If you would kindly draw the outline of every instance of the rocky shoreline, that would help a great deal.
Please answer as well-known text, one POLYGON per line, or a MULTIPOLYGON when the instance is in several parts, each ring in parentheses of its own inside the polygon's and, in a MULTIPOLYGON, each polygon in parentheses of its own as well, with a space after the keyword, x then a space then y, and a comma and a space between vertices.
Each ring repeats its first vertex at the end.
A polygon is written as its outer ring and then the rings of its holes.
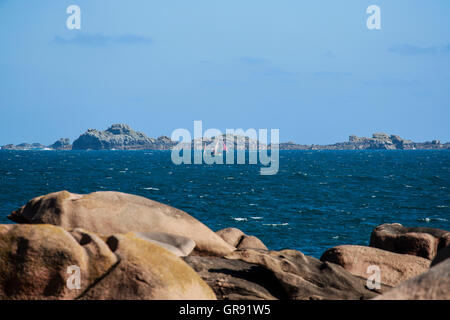
MULTIPOLYGON (((129 126, 125 124, 114 124, 107 129, 103 131, 93 129, 89 129, 78 138, 71 144, 69 138, 61 138, 53 144, 49 146, 45 146, 39 143, 28 144, 24 143, 17 145, 10 144, 1 147, 2 150, 169 150, 178 144, 166 136, 161 136, 155 139, 147 136, 143 133, 134 130, 129 126)), ((450 142, 442 143, 438 140, 426 142, 415 142, 402 138, 397 135, 389 135, 385 133, 374 133, 371 138, 361 137, 350 135, 348 142, 340 142, 329 145, 307 145, 297 144, 293 142, 283 142, 278 145, 280 150, 402 150, 429 149, 433 150, 446 149, 450 149, 450 142)), ((271 147, 244 136, 224 136, 224 140, 226 140, 228 145, 233 144, 237 150, 241 144, 246 150, 253 149, 270 149, 271 147)), ((202 143, 204 147, 214 142, 210 139, 205 139, 202 143)))
POLYGON ((0 225, 0 299, 172 299, 209 300, 221 299, 242 300, 264 300, 287 299, 305 300, 326 299, 340 300, 381 299, 450 299, 450 232, 431 228, 408 228, 398 224, 384 224, 375 228, 370 236, 370 246, 343 245, 326 250, 319 260, 292 249, 276 251, 266 247, 262 241, 235 228, 228 228, 215 232, 186 212, 143 197, 117 192, 102 191, 84 195, 61 191, 34 198, 7 217, 17 224, 0 225), (71 275, 67 270, 75 265, 78 269, 80 282, 77 288, 68 286, 71 275), (373 274, 367 271, 374 266, 380 271, 379 286, 369 286, 373 274))

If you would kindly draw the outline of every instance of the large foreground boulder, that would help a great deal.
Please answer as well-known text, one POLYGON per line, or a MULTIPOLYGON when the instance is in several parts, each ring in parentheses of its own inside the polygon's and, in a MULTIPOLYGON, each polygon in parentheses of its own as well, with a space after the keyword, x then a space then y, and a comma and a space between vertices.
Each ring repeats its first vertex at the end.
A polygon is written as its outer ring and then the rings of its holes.
POLYGON ((117 257, 99 237, 92 233, 79 229, 69 232, 59 227, 48 225, 0 225, 0 299, 74 299, 83 291, 114 266, 118 261, 117 257), (72 289, 66 285, 69 276, 68 271, 75 272, 75 269, 67 269, 77 265, 80 273, 80 289, 72 289))
POLYGON ((130 299, 157 300, 216 300, 215 295, 209 286, 202 280, 198 274, 181 259, 155 243, 147 241, 131 233, 110 236, 106 241, 113 252, 118 256, 120 263, 93 286, 84 292, 79 298, 84 300, 99 299, 111 300, 115 299, 126 300, 130 299))
POLYGON ((404 281, 428 270, 430 266, 431 261, 427 259, 411 255, 403 254, 399 254, 375 248, 363 246, 351 245, 343 245, 326 250, 320 260, 334 263, 339 265, 354 275, 356 275, 367 279, 373 275, 373 271, 368 267, 372 266, 376 266, 380 269, 381 283, 391 286, 395 286, 404 281))
POLYGON ((428 271, 404 282, 398 286, 379 296, 375 299, 386 300, 450 300, 450 259, 447 259, 433 267, 428 271))
POLYGON ((159 245, 141 238, 132 233, 115 235, 106 239, 86 230, 76 229, 68 231, 53 225, 39 224, 41 225, 0 225, 0 299, 181 299, 215 299, 215 295, 206 283, 181 259, 159 245))
POLYGON ((231 252, 235 249, 202 223, 185 212, 164 204, 139 196, 117 192, 96 192, 85 195, 70 193, 66 191, 61 191, 32 199, 24 206, 11 214, 8 218, 16 223, 51 224, 68 228, 81 228, 106 235, 111 235, 116 233, 141 232, 145 233, 152 232, 163 232, 186 237, 193 240, 196 244, 196 251, 203 254, 223 256, 231 252))
POLYGON ((257 249, 268 250, 268 249, 261 240, 254 236, 245 235, 247 234, 236 228, 226 228, 215 232, 229 244, 238 249, 257 249))
POLYGON ((450 232, 443 230, 431 228, 424 228, 420 227, 416 228, 408 228, 396 223, 391 224, 384 224, 377 227, 372 232, 370 240, 370 246, 393 252, 414 255, 431 260, 435 257, 438 251, 450 244, 450 232))
MULTIPOLYGON (((225 257, 225 259, 242 261, 250 264, 239 270, 227 271, 223 266, 223 262, 211 261, 212 266, 216 265, 218 267, 209 267, 207 275, 204 270, 199 274, 209 283, 216 281, 212 287, 217 291, 222 291, 227 284, 218 284, 217 273, 228 274, 235 278, 244 278, 263 288, 267 291, 262 291, 254 287, 251 294, 261 297, 268 294, 278 299, 293 299, 300 300, 323 299, 369 299, 384 291, 389 287, 383 285, 380 290, 369 290, 366 286, 366 280, 353 275, 340 266, 327 262, 322 262, 315 258, 306 256, 300 252, 293 250, 272 251, 249 249, 235 251, 225 257), (245 270, 254 270, 252 272, 245 270)), ((189 262, 197 270, 202 269, 193 263, 189 262)), ((229 281, 224 276, 223 281, 229 281)))

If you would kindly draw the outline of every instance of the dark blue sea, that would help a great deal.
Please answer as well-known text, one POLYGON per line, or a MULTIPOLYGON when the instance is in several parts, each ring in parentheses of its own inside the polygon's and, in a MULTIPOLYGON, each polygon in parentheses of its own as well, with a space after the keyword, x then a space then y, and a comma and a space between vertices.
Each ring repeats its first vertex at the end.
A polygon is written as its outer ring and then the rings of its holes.
POLYGON ((367 245, 373 228, 379 224, 397 222, 407 226, 424 226, 450 230, 450 151, 413 150, 409 151, 390 150, 386 151, 280 151, 280 171, 274 176, 260 176, 258 165, 175 165, 171 162, 170 151, 0 151, 0 223, 11 223, 5 217, 13 210, 21 206, 33 197, 61 190, 77 193, 89 193, 94 191, 111 190, 141 195, 173 206, 188 212, 215 231, 227 227, 236 227, 248 234, 257 236, 271 249, 293 248, 318 258, 328 248, 343 244, 354 244, 367 245))

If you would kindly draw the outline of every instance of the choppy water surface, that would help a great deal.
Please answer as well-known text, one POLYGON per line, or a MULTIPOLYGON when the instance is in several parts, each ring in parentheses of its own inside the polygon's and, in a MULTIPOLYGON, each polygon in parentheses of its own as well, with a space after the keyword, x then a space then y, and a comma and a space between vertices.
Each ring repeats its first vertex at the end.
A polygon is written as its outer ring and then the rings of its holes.
POLYGON ((261 176, 257 165, 172 165, 169 151, 0 151, 0 223, 11 223, 5 218, 9 213, 36 196, 62 190, 78 193, 111 190, 141 195, 179 208, 191 214, 214 230, 233 226, 258 237, 271 249, 293 248, 318 258, 329 247, 342 244, 368 244, 370 233, 375 226, 383 223, 398 222, 406 226, 426 226, 450 230, 450 151, 424 151, 415 150, 411 151, 280 151, 280 172, 273 176, 261 176))

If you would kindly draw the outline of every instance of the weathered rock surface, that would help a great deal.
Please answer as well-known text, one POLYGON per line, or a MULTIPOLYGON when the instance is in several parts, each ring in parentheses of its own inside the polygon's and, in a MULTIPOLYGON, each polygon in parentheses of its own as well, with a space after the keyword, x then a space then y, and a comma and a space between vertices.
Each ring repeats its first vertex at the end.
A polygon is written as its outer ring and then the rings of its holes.
POLYGON ((104 274, 118 262, 117 258, 100 238, 94 234, 80 229, 75 230, 71 233, 59 227, 51 225, 0 225, 0 299, 74 299, 85 289, 94 284, 96 280, 104 274), (67 268, 74 265, 80 267, 81 289, 70 290, 65 283, 71 274, 67 274, 67 268))
POLYGON ((140 238, 133 233, 115 235, 105 238, 81 229, 66 230, 56 226, 43 224, 41 225, 0 225, 0 299, 135 299, 216 299, 213 291, 184 261, 159 245, 140 238), (77 266, 80 271, 80 288, 69 288, 68 283, 75 284, 69 279, 72 275, 67 268, 77 266))
POLYGON ((157 244, 171 252, 177 256, 182 257, 188 256, 192 252, 196 245, 194 241, 186 237, 181 236, 172 234, 157 232, 136 232, 132 233, 137 237, 150 242, 157 244))
POLYGON ((215 232, 229 244, 238 249, 255 249, 268 250, 268 249, 261 240, 256 237, 247 235, 240 230, 236 228, 226 228, 215 232))
POLYGON ((81 228, 105 235, 109 235, 117 233, 140 232, 162 232, 186 237, 193 240, 196 244, 197 253, 222 256, 232 252, 235 248, 228 244, 205 225, 185 212, 152 200, 143 197, 117 192, 96 192, 85 195, 70 193, 66 191, 62 191, 34 198, 21 208, 13 212, 8 218, 14 222, 38 224, 46 223, 61 226, 68 229, 73 228, 81 228))
POLYGON ((392 224, 384 224, 377 227, 372 232, 370 240, 370 246, 393 252, 414 255, 426 258, 432 260, 436 255, 438 251, 450 244, 450 232, 443 230, 431 228, 408 228, 397 223, 392 224))
POLYGON ((279 146, 280 150, 376 150, 378 149, 387 150, 402 149, 400 150, 419 149, 450 149, 450 143, 443 144, 438 140, 423 142, 414 142, 410 140, 404 139, 397 135, 391 135, 384 133, 374 133, 371 138, 363 137, 359 137, 355 135, 350 135, 348 142, 340 142, 328 145, 302 145, 291 142, 281 143, 279 146))
POLYGON ((249 263, 239 260, 231 260, 219 257, 190 256, 183 259, 201 276, 201 277, 213 290, 219 300, 264 300, 287 299, 287 295, 272 272, 261 266, 249 263))
POLYGON ((113 124, 111 127, 104 131, 99 131, 95 129, 89 129, 73 142, 72 150, 85 150, 90 149, 94 150, 113 149, 123 150, 130 149, 136 150, 139 149, 170 149, 174 144, 171 140, 163 136, 157 139, 147 137, 144 133, 135 131, 125 124, 113 124))
POLYGON ((43 145, 39 143, 31 143, 33 144, 26 143, 22 143, 17 145, 9 144, 1 147, 2 150, 18 150, 22 151, 31 150, 37 150, 46 149, 46 146, 43 145))
POLYGON ((441 262, 450 258, 450 244, 443 249, 438 252, 436 256, 433 260, 431 264, 432 267, 437 264, 441 262))
POLYGON ((70 143, 70 139, 68 138, 60 138, 60 139, 56 141, 56 142, 49 146, 49 148, 56 150, 70 150, 72 149, 72 145, 70 143))
MULTIPOLYGON (((154 150, 169 150, 176 146, 193 149, 196 144, 209 151, 215 148, 217 140, 213 138, 196 139, 189 142, 178 145, 178 142, 172 141, 168 136, 161 136, 156 139, 148 137, 143 133, 135 131, 125 124, 114 124, 106 130, 102 131, 94 129, 89 129, 73 142, 73 146, 70 146, 70 142, 65 139, 60 139, 48 148, 59 150, 68 150, 72 148, 75 150, 108 150, 112 149, 123 150, 141 150, 145 149, 154 150)), ((348 142, 339 142, 327 145, 307 145, 297 144, 291 141, 277 144, 279 150, 363 150, 382 149, 386 150, 397 149, 450 149, 450 142, 442 143, 438 140, 422 142, 414 142, 410 140, 404 139, 397 135, 389 135, 385 133, 374 133, 371 138, 361 137, 354 135, 350 135, 348 142)), ((252 139, 252 134, 236 130, 234 134, 224 134, 217 138, 221 141, 225 142, 228 150, 250 150, 266 149, 274 147, 257 140, 255 135, 252 139)), ((36 143, 33 144, 23 143, 18 145, 9 144, 1 147, 1 149, 10 150, 29 150, 42 149, 46 148, 44 145, 36 143)), ((220 146, 222 149, 222 142, 220 146)))
POLYGON ((446 259, 446 260, 434 266, 426 272, 404 282, 398 286, 375 298, 377 299, 384 300, 450 300, 450 259, 446 259))
MULTIPOLYGON (((340 266, 327 262, 323 262, 312 257, 306 256, 300 252, 293 250, 271 251, 248 249, 243 250, 237 250, 225 257, 231 260, 240 260, 263 268, 271 272, 271 276, 263 274, 255 280, 251 281, 265 287, 264 281, 269 281, 272 292, 267 288, 271 295, 280 299, 296 299, 300 300, 317 299, 366 299, 374 297, 380 292, 384 292, 388 287, 383 285, 380 291, 372 291, 365 287, 366 280, 353 275, 340 266)), ((211 277, 203 276, 206 281, 211 281, 211 277)))
POLYGON ((216 300, 215 295, 210 287, 202 280, 198 274, 181 259, 157 244, 144 240, 132 233, 110 236, 106 241, 110 248, 117 256, 120 262, 111 271, 106 274, 93 286, 84 291, 78 298, 84 300, 126 300, 130 299, 157 300, 216 300))
POLYGON ((431 261, 427 259, 407 254, 399 254, 375 248, 363 246, 351 245, 343 245, 326 250, 320 260, 334 263, 339 265, 354 275, 368 279, 374 273, 368 271, 368 267, 374 265, 380 267, 381 277, 381 282, 390 286, 395 286, 404 281, 428 270, 430 266, 431 261))

